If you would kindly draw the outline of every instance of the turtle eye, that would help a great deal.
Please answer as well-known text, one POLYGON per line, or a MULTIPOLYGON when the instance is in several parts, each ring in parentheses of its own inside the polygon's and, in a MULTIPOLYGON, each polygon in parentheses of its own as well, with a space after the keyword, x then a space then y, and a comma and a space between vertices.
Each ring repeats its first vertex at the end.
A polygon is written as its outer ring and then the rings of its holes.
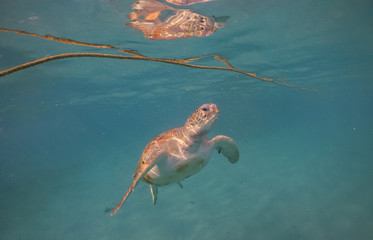
POLYGON ((201 109, 203 110, 201 111, 205 111, 209 110, 205 107, 201 109))

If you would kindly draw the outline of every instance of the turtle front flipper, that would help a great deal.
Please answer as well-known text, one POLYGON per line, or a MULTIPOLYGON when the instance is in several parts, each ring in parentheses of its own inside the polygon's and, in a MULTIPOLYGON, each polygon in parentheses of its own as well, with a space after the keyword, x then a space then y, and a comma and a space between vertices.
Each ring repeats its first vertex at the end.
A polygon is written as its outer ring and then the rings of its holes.
POLYGON ((212 145, 210 146, 214 147, 220 153, 222 153, 231 163, 235 163, 238 162, 239 158, 239 150, 237 145, 233 139, 229 137, 221 135, 218 135, 208 142, 212 145))
POLYGON ((111 216, 115 214, 120 208, 124 202, 128 197, 137 185, 139 181, 140 180, 147 174, 149 170, 153 168, 158 162, 167 157, 167 153, 163 152, 161 152, 157 154, 152 154, 147 160, 143 160, 143 158, 140 159, 140 162, 133 176, 134 178, 133 182, 132 183, 126 192, 124 196, 111 213, 111 216))

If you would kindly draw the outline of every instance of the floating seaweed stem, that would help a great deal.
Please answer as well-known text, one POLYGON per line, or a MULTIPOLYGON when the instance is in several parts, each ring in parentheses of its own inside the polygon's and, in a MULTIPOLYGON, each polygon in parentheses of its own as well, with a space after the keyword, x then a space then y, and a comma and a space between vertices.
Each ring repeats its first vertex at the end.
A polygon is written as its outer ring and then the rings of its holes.
POLYGON ((292 84, 290 86, 285 80, 276 80, 264 77, 258 77, 256 73, 252 73, 240 70, 236 68, 220 55, 214 55, 200 56, 191 58, 181 59, 153 58, 138 53, 133 50, 129 50, 119 49, 112 45, 98 44, 86 43, 64 38, 60 38, 49 35, 41 35, 33 33, 29 33, 24 31, 0 28, 0 31, 5 32, 13 32, 11 33, 26 35, 34 37, 38 37, 58 42, 65 44, 76 45, 98 48, 103 48, 114 49, 122 53, 129 54, 127 55, 95 53, 66 53, 45 57, 10 68, 2 71, 0 71, 0 77, 2 77, 22 70, 28 68, 52 61, 68 58, 87 57, 108 58, 126 60, 138 60, 158 62, 169 64, 181 65, 182 66, 194 68, 214 70, 230 71, 239 73, 259 80, 272 83, 277 85, 304 90, 318 91, 315 89, 308 89, 296 86, 292 84), (227 67, 196 65, 194 61, 211 56, 225 65, 227 67))
POLYGON ((51 40, 62 43, 67 44, 77 45, 90 47, 101 48, 115 49, 117 48, 111 45, 97 44, 93 44, 81 42, 69 39, 55 37, 51 35, 39 35, 39 34, 24 32, 26 31, 15 30, 0 28, 0 31, 5 32, 10 32, 18 34, 26 35, 34 37, 45 38, 43 39, 51 40))

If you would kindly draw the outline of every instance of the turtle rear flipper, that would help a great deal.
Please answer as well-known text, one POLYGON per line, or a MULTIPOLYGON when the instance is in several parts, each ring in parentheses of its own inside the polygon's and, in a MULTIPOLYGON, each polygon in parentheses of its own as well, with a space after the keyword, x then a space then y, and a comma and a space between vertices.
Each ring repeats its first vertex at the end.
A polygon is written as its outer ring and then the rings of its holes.
POLYGON ((149 184, 151 193, 152 195, 153 204, 155 205, 157 200, 158 188, 158 186, 153 184, 149 184))

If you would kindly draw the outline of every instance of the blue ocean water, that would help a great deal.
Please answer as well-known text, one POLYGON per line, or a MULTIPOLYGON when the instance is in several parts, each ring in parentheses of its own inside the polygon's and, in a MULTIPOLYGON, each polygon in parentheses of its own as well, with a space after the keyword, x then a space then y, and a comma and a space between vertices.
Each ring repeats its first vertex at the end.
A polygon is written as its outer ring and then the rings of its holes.
MULTIPOLYGON (((65 38, 90 43, 110 44, 122 49, 132 49, 149 57, 180 59, 217 54, 228 60, 237 69, 258 74, 258 76, 282 80, 308 90, 299 90, 262 81, 234 72, 192 68, 155 62, 94 58, 73 58, 54 61, 23 70, 0 78, 0 239, 269 239, 373 239, 373 85, 371 80, 373 73, 373 4, 369 1, 328 0, 279 1, 271 0, 219 0, 187 7, 210 16, 229 16, 227 25, 208 37, 171 40, 148 40, 140 32, 124 26, 133 1, 123 0, 68 0, 62 1, 40 0, 15 0, 0 2, 0 27, 65 38), (215 152, 210 162, 201 172, 183 182, 184 188, 174 185, 159 188, 157 205, 153 206, 147 184, 141 182, 116 215, 110 217, 109 213, 121 199, 131 182, 133 172, 145 146, 155 136, 173 127, 182 126, 188 117, 197 107, 206 102, 216 103, 221 111, 218 122, 208 137, 222 134, 234 138, 240 148, 241 158, 234 166, 215 152)), ((91 52, 117 54, 117 51, 69 45, 30 36, 0 31, 0 71, 40 58, 62 53, 91 52)), ((207 65, 225 66, 210 56, 201 62, 207 65)))

